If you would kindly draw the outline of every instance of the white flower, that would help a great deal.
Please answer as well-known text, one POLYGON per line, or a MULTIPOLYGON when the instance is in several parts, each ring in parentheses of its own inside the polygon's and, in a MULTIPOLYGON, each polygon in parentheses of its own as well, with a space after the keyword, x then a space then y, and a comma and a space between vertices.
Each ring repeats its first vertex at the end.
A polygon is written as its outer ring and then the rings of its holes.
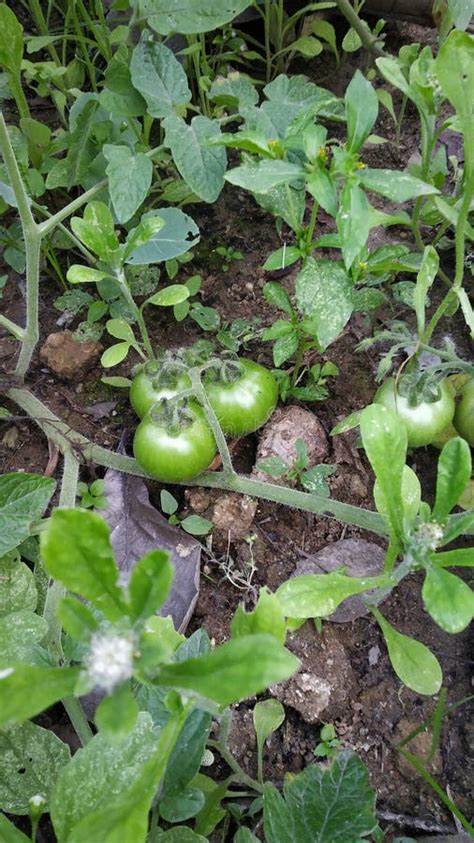
POLYGON ((434 521, 419 525, 416 535, 416 541, 418 545, 424 549, 435 551, 436 550, 444 535, 444 531, 440 524, 434 521))
POLYGON ((29 801, 30 806, 34 807, 35 808, 41 808, 46 805, 46 801, 47 801, 45 796, 41 794, 36 794, 31 797, 29 801))
POLYGON ((115 686, 131 678, 133 671, 133 659, 135 647, 135 640, 132 635, 98 632, 93 635, 89 653, 86 661, 87 675, 92 684, 110 693, 115 686))

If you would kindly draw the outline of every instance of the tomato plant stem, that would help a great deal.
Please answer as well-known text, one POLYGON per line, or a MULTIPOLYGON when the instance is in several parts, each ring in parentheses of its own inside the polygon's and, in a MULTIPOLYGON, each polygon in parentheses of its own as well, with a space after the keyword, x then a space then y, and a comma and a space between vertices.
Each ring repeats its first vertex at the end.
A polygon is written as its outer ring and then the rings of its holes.
MULTIPOLYGON (((237 474, 232 470, 232 475, 221 472, 206 472, 190 481, 186 481, 183 485, 222 489, 268 500, 301 510, 333 518, 347 524, 351 524, 381 535, 387 536, 387 530, 384 519, 378 513, 318 495, 280 486, 237 474)), ((12 387, 5 392, 6 396, 18 405, 41 429, 50 440, 54 442, 63 453, 71 449, 76 456, 102 466, 133 475, 147 478, 146 474, 138 465, 135 459, 109 450, 92 442, 74 430, 59 418, 26 388, 12 387)), ((448 522, 453 524, 464 515, 448 515, 448 522)), ((468 529, 464 534, 470 535, 472 531, 468 529)))
POLYGON ((193 391, 196 397, 202 406, 207 420, 215 439, 222 461, 223 471, 224 475, 230 478, 236 476, 227 444, 226 440, 214 411, 210 403, 206 392, 201 381, 200 372, 198 368, 194 368, 189 371, 193 391))

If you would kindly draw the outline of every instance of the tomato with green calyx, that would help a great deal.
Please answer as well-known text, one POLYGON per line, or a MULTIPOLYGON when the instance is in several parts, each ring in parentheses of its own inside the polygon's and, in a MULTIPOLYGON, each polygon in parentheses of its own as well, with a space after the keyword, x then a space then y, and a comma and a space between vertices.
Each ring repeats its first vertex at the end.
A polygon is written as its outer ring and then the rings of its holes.
POLYGON ((438 389, 438 399, 431 401, 424 400, 416 405, 411 405, 408 397, 396 391, 395 378, 388 378, 377 391, 374 398, 374 403, 379 403, 396 412, 406 428, 409 447, 418 447, 431 444, 433 440, 443 432, 453 419, 455 406, 453 394, 449 385, 445 380, 440 383, 438 389))
POLYGON ((218 371, 212 370, 207 373, 204 384, 209 401, 225 434, 231 436, 241 436, 255 431, 267 421, 275 408, 278 397, 278 385, 271 371, 249 359, 241 358, 222 362, 218 371))
POLYGON ((134 455, 141 468, 151 477, 162 482, 171 483, 178 483, 192 479, 210 466, 216 454, 216 444, 204 414, 199 405, 182 399, 176 401, 164 399, 142 419, 136 430, 133 443, 134 455))
POLYGON ((191 381, 189 377, 184 371, 177 369, 164 370, 157 364, 150 361, 142 367, 138 373, 133 378, 129 393, 129 400, 138 417, 143 418, 152 406, 164 398, 172 398, 191 387, 191 381))
POLYGON ((465 439, 471 447, 474 447, 474 378, 472 378, 462 387, 458 394, 458 402, 455 411, 453 423, 459 435, 465 439))

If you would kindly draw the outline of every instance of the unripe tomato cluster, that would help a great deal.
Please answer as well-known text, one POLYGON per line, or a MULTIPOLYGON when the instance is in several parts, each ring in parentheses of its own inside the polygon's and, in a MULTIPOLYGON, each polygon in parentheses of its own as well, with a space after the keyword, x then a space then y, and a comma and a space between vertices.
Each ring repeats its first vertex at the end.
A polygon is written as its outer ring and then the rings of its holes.
MULTIPOLYGON (((203 409, 194 398, 179 400, 181 395, 191 388, 191 380, 184 371, 163 379, 157 371, 145 366, 134 378, 130 390, 130 401, 141 421, 136 430, 133 445, 135 457, 140 466, 152 477, 163 482, 176 483, 190 480, 209 467, 216 454, 216 443, 203 409), (159 410, 164 403, 163 398, 176 405, 175 421, 169 423, 170 414, 159 410)), ((249 359, 240 358, 234 366, 235 376, 227 380, 211 374, 204 375, 203 384, 210 404, 225 436, 242 436, 255 431, 267 421, 275 408, 278 397, 278 385, 273 375, 269 370, 249 359)))

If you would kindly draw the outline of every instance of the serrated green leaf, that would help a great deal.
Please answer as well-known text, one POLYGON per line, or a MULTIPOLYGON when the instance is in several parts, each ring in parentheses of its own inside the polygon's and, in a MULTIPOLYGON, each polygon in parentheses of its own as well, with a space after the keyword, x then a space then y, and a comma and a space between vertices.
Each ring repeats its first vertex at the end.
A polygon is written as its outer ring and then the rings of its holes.
POLYGON ((268 634, 273 636, 283 645, 285 641, 286 631, 285 618, 279 601, 276 595, 271 593, 265 587, 260 590, 259 597, 256 607, 252 612, 246 612, 243 607, 238 606, 231 624, 231 630, 233 638, 239 638, 243 636, 257 634, 268 634))
POLYGON ((375 811, 375 792, 369 785, 367 769, 357 756, 350 750, 342 750, 329 765, 313 764, 305 768, 302 773, 285 780, 282 795, 271 783, 264 786, 264 830, 267 843, 310 843, 353 843, 369 835, 377 826, 375 811))
POLYGON ((68 590, 86 598, 111 621, 120 619, 127 610, 123 592, 118 585, 118 572, 110 540, 110 533, 108 525, 98 514, 78 509, 72 510, 58 509, 53 512, 46 529, 41 535, 41 553, 46 568, 49 574, 64 585, 68 590))
POLYGON ((298 336, 295 330, 291 332, 279 337, 275 342, 273 346, 273 360, 275 367, 279 368, 283 363, 291 358, 296 352, 298 348, 298 336))

